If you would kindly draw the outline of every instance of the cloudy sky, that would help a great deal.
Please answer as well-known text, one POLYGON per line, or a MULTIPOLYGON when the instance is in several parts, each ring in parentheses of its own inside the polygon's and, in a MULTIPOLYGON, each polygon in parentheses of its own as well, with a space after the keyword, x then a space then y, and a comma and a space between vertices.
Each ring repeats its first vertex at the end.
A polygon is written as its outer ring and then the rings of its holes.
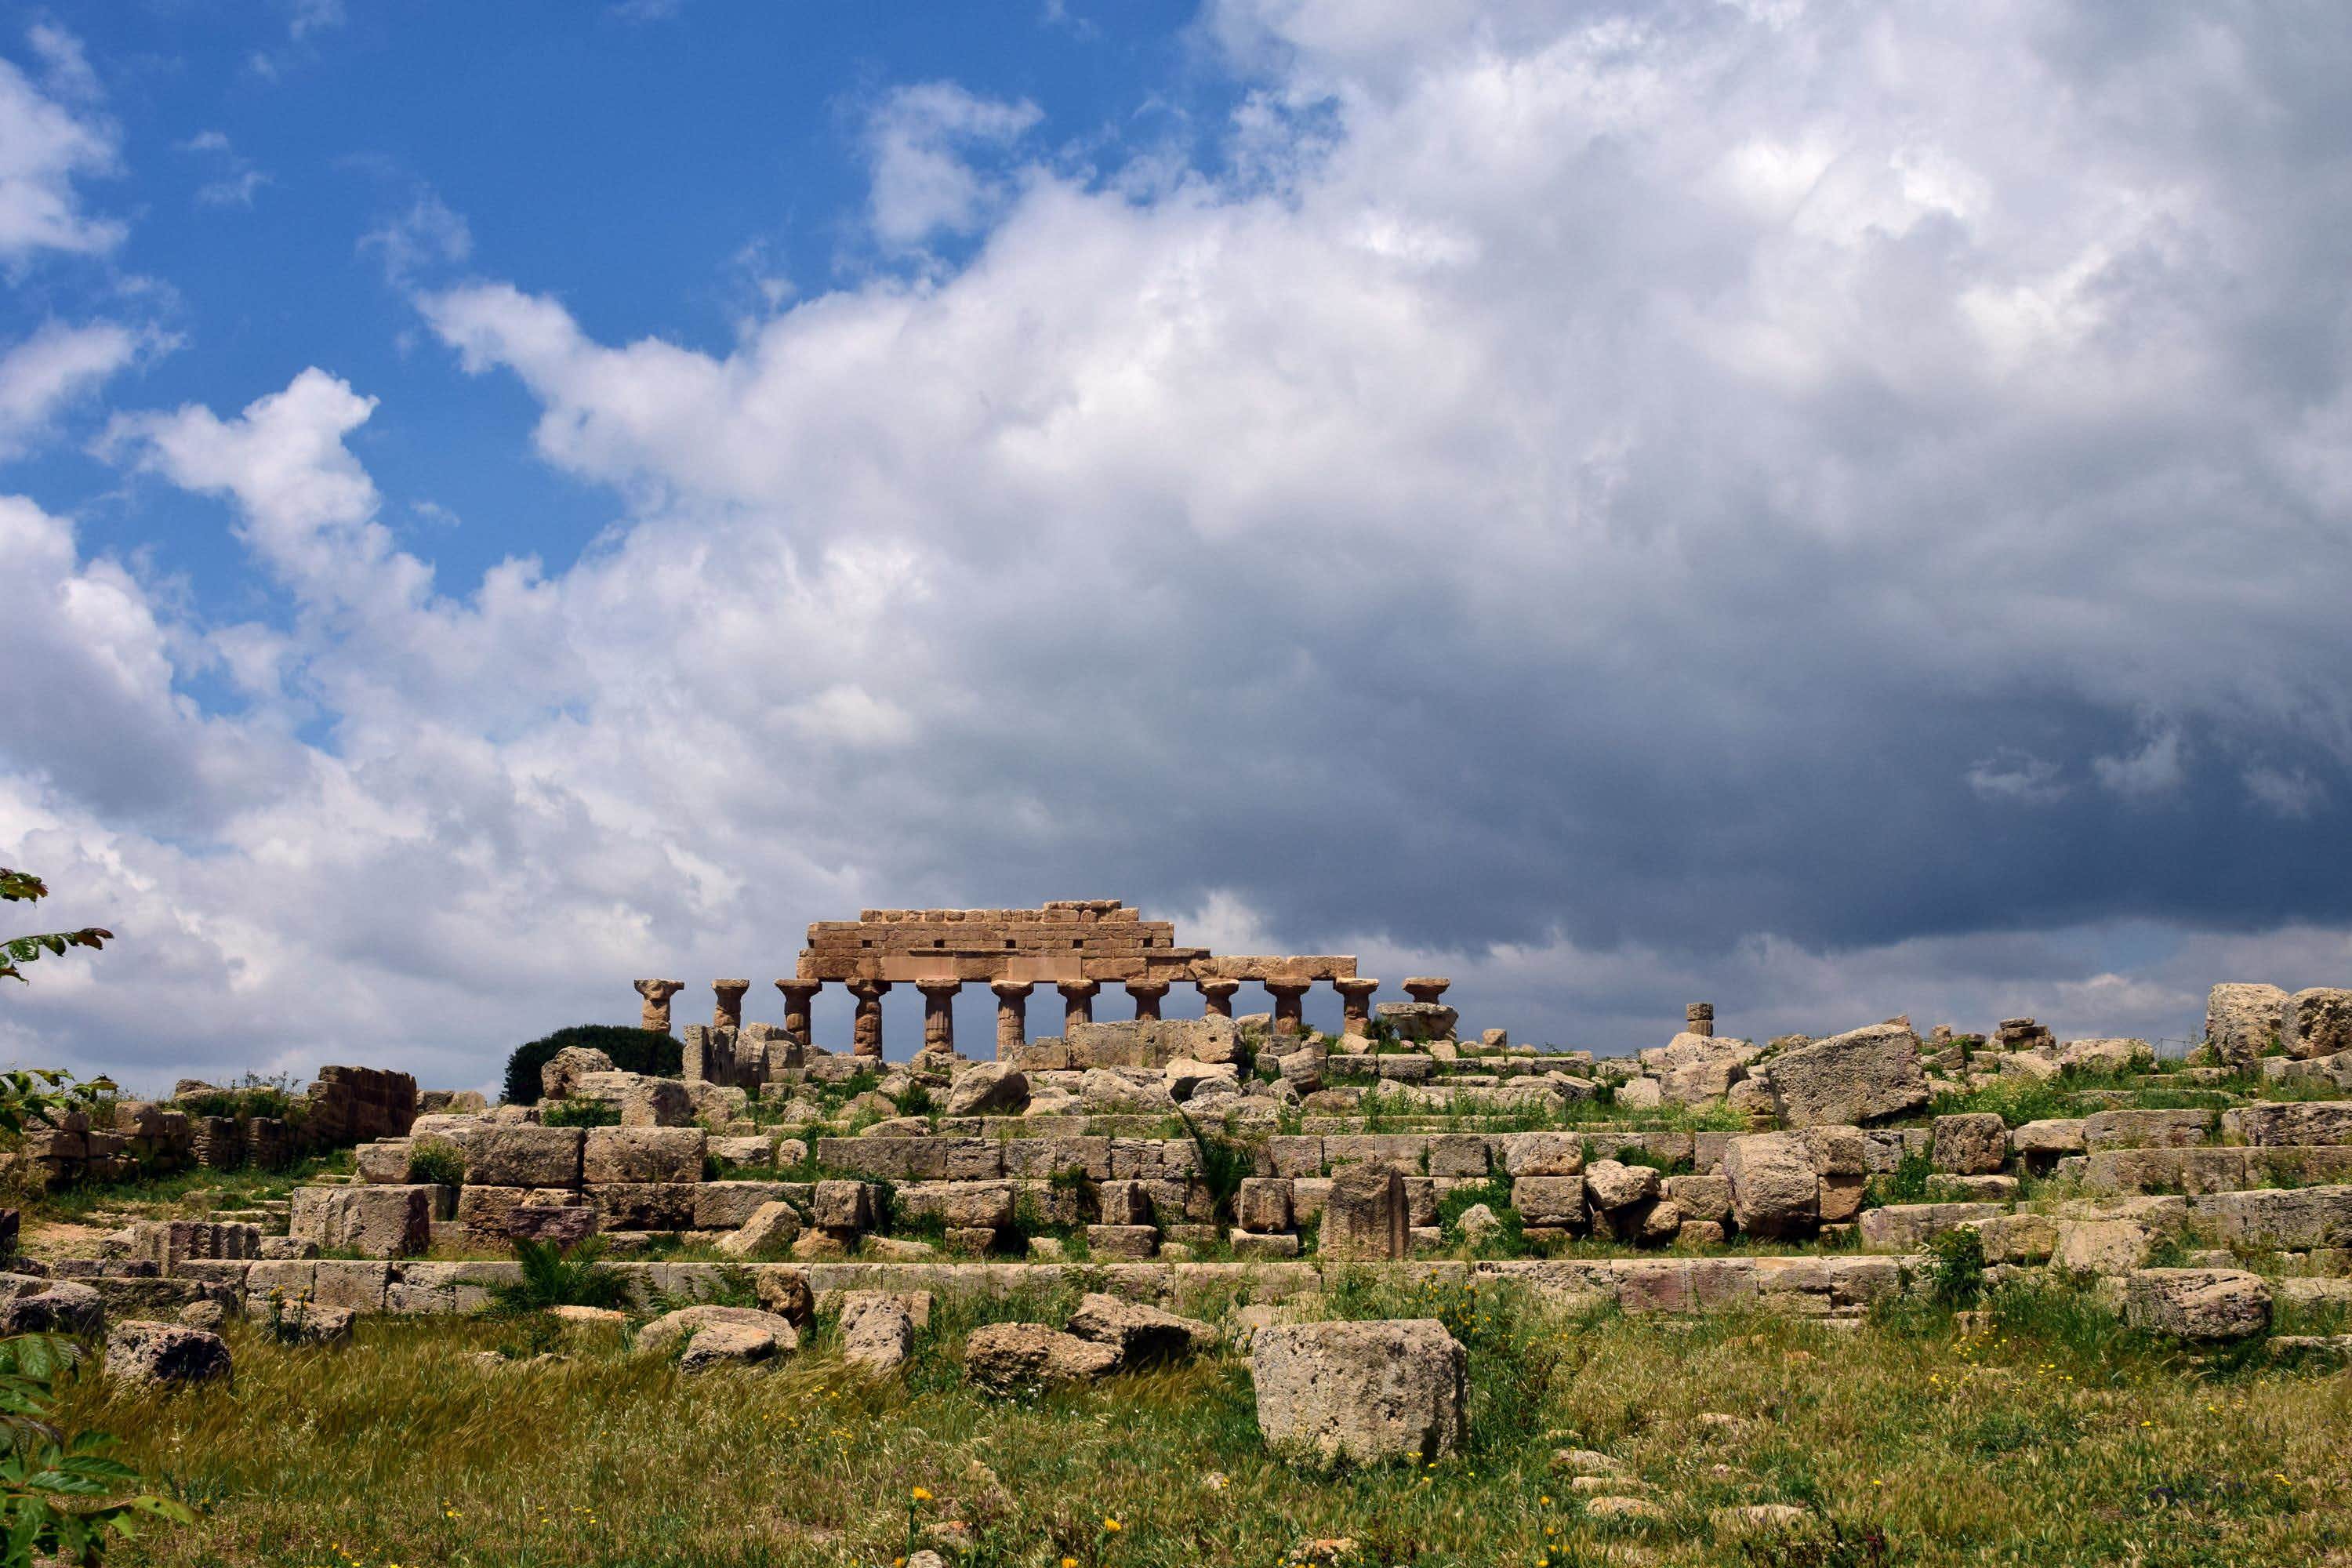
MULTIPOLYGON (((1611 1050, 1660 1043, 1696 997, 1738 1035, 2035 1014, 2064 1034, 2190 1035, 2213 980, 2352 981, 2352 13, 2336 1, 1600 4, 1547 0, 1067 0, 869 7, 285 1, 0 9, 0 854, 58 895, 16 925, 107 924, 121 939, 0 994, 0 1058, 115 1071, 133 1083, 360 1060, 477 1085, 516 1042, 567 1023, 632 1019, 635 977, 751 977, 769 1018, 806 923, 861 908, 1121 896, 1223 951, 1356 952, 1367 973, 1450 973, 1467 1025, 1611 1050)), ((900 1051, 920 1010, 890 999, 900 1051)))

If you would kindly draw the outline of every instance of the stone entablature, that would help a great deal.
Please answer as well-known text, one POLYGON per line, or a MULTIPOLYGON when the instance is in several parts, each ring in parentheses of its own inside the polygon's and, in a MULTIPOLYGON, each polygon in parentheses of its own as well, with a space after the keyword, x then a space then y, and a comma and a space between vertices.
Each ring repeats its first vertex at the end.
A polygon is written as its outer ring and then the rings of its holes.
MULTIPOLYGON (((989 984, 998 999, 997 1046, 1000 1053, 1024 1038, 1027 996, 1039 984, 1055 986, 1064 1005, 1065 1027, 1092 1022, 1095 1000, 1106 982, 1123 986, 1139 1019, 1157 1019, 1171 985, 1186 983, 1199 988, 1207 1015, 1230 1017, 1233 994, 1244 982, 1260 984, 1273 998, 1272 1032, 1280 1037, 1301 1033, 1303 997, 1314 984, 1329 983, 1344 998, 1344 1034, 1363 1035, 1370 1026, 1370 1001, 1380 983, 1357 976, 1353 955, 1214 955, 1207 948, 1179 946, 1172 922, 1147 921, 1120 900, 1055 900, 1032 910, 862 910, 858 921, 813 922, 793 978, 774 983, 787 999, 783 1039, 800 1048, 811 1047, 809 1007, 826 984, 842 984, 856 1001, 852 1051, 868 1058, 882 1056, 882 998, 895 984, 911 984, 925 994, 925 1049, 954 1051, 953 999, 963 984, 989 984)), ((675 981, 641 979, 643 1027, 667 1032, 675 981)), ((740 1032, 745 980, 715 981, 714 1030, 740 1032)), ((1433 1005, 1449 983, 1433 977, 1405 983, 1418 1003, 1433 1005)))
POLYGON ((803 980, 1061 984, 1090 982, 1328 981, 1354 977, 1355 959, 1343 955, 1215 956, 1206 948, 1179 945, 1172 922, 1143 921, 1139 910, 1116 900, 1054 901, 1034 910, 866 910, 856 921, 814 922, 808 929, 808 946, 799 956, 798 975, 803 980))

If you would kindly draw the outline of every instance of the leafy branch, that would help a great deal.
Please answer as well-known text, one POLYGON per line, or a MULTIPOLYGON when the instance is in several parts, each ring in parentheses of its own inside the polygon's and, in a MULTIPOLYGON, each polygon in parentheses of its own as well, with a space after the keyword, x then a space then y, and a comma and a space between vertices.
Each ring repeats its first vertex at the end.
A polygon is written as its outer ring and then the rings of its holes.
MULTIPOLYGON (((34 934, 0 941, 0 976, 27 981, 19 965, 32 963, 44 952, 61 957, 74 947, 101 950, 104 942, 114 938, 112 932, 103 928, 89 927, 74 931, 34 934)), ((48 895, 42 879, 28 873, 0 867, 0 901, 36 901, 48 895)))

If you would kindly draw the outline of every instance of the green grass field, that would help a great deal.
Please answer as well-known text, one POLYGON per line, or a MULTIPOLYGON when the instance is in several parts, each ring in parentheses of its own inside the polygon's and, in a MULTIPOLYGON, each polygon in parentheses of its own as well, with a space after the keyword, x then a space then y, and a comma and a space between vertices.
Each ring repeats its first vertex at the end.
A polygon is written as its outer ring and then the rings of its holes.
MULTIPOLYGON (((2215 1564, 2348 1563, 2352 1376, 2245 1354, 2200 1361, 2127 1334, 2085 1300, 2063 1291, 2001 1298, 1980 1332, 1921 1302, 1844 1329, 1766 1316, 1694 1319, 1554 1316, 1514 1294, 1340 1288, 1326 1302, 1338 1316, 1443 1316, 1473 1352, 1470 1447, 1435 1465, 1310 1475, 1269 1459, 1256 1436, 1245 1361, 1231 1353, 1023 1403, 989 1400, 959 1382, 957 1352, 974 1310, 944 1301, 901 1378, 866 1382, 831 1355, 822 1322, 789 1364, 685 1378, 612 1330, 557 1331, 541 1321, 371 1321, 346 1351, 282 1350, 249 1328, 234 1330, 236 1384, 154 1400, 115 1396, 89 1378, 67 1400, 68 1419, 126 1434, 125 1451, 203 1516, 121 1548, 119 1562, 184 1565, 887 1564, 929 1543, 955 1563, 1181 1568, 1295 1563, 1314 1541, 1354 1542, 1337 1561, 1372 1564, 2215 1564), (1656 1519, 1601 1519, 1553 1456, 1564 1448, 1609 1454, 1658 1509, 1656 1519), (1802 1507, 1807 1522, 1792 1531, 1741 1534, 1718 1510, 1764 1501, 1802 1507), (526 1355, 553 1343, 562 1360, 480 1365, 487 1348, 526 1355)), ((989 1306, 986 1315, 1051 1317, 1069 1301, 1034 1299, 989 1306)))

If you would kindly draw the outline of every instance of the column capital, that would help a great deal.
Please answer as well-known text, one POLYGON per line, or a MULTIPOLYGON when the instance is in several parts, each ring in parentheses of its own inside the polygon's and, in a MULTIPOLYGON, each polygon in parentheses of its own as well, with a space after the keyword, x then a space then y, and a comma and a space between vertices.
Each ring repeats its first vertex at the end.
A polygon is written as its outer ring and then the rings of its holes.
POLYGON ((1297 979, 1266 979, 1258 983, 1271 994, 1277 997, 1303 997, 1314 984, 1314 981, 1297 979))
POLYGON ((640 1027, 650 1032, 668 1033, 670 1026, 670 999, 685 987, 683 981, 652 978, 636 979, 632 984, 642 997, 640 1027))
POLYGON ((1438 1004, 1444 993, 1451 984, 1450 979, 1445 977, 1419 976, 1404 979, 1402 986, 1415 1002, 1433 1005, 1438 1004))
POLYGON ((1237 992, 1242 983, 1237 980, 1227 978, 1201 978, 1193 982, 1204 997, 1216 998, 1230 998, 1237 992))
POLYGON ((804 1003, 819 993, 827 983, 817 980, 795 979, 777 979, 773 984, 788 1001, 804 1003))
POLYGON ((1368 998, 1378 992, 1381 983, 1379 979, 1364 977, 1340 977, 1330 982, 1336 991, 1345 998, 1368 998))
POLYGON ((1101 981, 1082 980, 1075 982, 1056 982, 1056 989, 1065 999, 1093 999, 1101 990, 1101 981))
POLYGON ((877 1000, 893 988, 893 983, 886 980, 862 978, 843 982, 845 988, 854 996, 862 1001, 877 1000))
POLYGON ((1025 998, 1034 990, 1035 982, 997 980, 990 983, 990 990, 1001 999, 1025 998))
POLYGON ((740 1026, 743 998, 751 983, 747 979, 720 979, 713 981, 714 1003, 713 1026, 740 1026))
POLYGON ((932 977, 915 980, 913 984, 927 998, 951 997, 960 993, 965 982, 952 977, 932 977))

